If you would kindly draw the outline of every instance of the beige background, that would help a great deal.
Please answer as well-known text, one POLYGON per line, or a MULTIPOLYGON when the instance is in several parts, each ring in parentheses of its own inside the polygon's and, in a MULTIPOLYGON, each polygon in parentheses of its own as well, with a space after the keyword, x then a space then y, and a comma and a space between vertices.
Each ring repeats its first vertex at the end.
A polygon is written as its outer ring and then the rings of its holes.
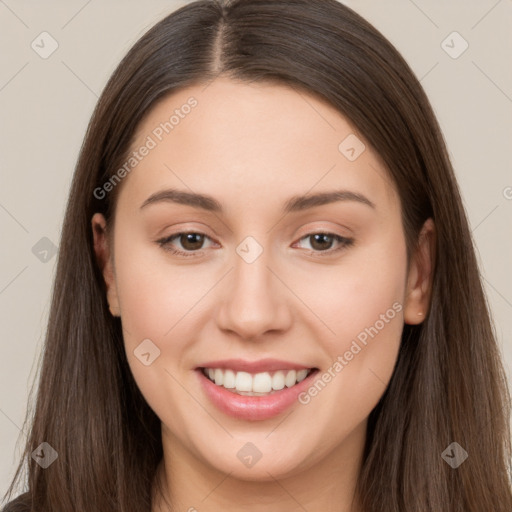
MULTIPOLYGON (((7 489, 25 435, 20 431, 26 408, 29 389, 37 369, 37 359, 41 350, 56 259, 49 251, 44 263, 31 250, 44 236, 57 246, 69 184, 86 127, 98 96, 118 62, 133 43, 151 26, 171 11, 187 2, 155 0, 65 0, 58 1, 0 0, 0 29, 2 49, 0 56, 0 223, 1 236, 0 285, 1 343, 0 374, 0 494, 7 489), (30 47, 44 30, 59 43, 57 50, 45 60, 30 47)), ((421 80, 441 124, 458 177, 479 255, 482 273, 509 376, 512 382, 512 158, 512 0, 346 0, 347 4, 368 19, 394 43, 421 80), (441 43, 456 30, 470 46, 455 60, 445 52, 441 43)), ((461 49, 462 40, 450 37, 447 41, 452 53, 461 49)))

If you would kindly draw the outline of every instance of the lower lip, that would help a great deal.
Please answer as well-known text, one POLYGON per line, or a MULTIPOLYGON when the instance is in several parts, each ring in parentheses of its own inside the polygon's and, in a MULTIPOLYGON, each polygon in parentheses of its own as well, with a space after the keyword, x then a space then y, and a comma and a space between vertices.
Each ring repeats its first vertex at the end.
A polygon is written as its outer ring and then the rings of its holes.
POLYGON ((282 413, 298 400, 298 395, 309 387, 312 379, 319 370, 314 370, 302 381, 290 388, 284 388, 272 394, 264 396, 250 396, 242 395, 232 392, 221 386, 217 385, 205 376, 202 370, 198 369, 197 371, 203 390, 208 397, 220 410, 226 414, 239 419, 254 421, 270 419, 282 413))

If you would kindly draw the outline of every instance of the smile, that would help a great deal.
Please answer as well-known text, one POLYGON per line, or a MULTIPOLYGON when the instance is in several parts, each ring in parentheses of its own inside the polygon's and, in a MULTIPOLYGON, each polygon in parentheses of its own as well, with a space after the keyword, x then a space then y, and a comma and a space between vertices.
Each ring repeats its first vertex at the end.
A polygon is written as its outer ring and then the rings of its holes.
POLYGON ((311 385, 319 369, 281 360, 267 359, 251 362, 239 359, 204 362, 194 370, 199 379, 199 383, 205 398, 221 412, 236 419, 252 421, 269 419, 277 416, 285 411, 298 402, 298 396, 311 385))
POLYGON ((203 374, 217 385, 229 390, 235 393, 246 396, 264 396, 272 394, 285 388, 291 388, 305 379, 314 369, 302 369, 280 370, 269 372, 264 372, 253 374, 243 371, 236 371, 231 369, 213 368, 202 368, 203 374))

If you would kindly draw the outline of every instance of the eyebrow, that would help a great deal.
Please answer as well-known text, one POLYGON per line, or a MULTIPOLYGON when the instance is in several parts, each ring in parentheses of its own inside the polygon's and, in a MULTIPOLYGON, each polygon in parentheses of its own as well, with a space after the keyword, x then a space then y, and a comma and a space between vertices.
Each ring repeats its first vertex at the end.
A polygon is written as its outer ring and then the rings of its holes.
MULTIPOLYGON (((375 209, 375 204, 362 194, 346 190, 334 190, 336 191, 322 192, 314 194, 309 194, 291 197, 284 205, 283 212, 288 213, 301 211, 318 206, 324 205, 340 201, 354 201, 368 206, 375 209)), ((190 206, 221 214, 223 213, 223 207, 216 199, 208 195, 173 189, 166 189, 155 193, 148 197, 140 207, 142 209, 152 204, 163 202, 171 202, 190 206)))

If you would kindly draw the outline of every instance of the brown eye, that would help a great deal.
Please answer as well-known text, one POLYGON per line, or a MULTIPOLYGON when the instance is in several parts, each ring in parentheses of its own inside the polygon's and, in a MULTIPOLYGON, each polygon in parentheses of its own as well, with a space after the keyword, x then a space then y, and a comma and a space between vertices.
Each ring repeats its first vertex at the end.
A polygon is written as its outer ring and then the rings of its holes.
POLYGON ((208 236, 202 233, 194 232, 180 232, 156 241, 165 250, 177 255, 184 256, 193 256, 205 247, 203 246, 206 239, 211 240, 208 236))
POLYGON ((354 240, 350 238, 346 238, 333 233, 312 233, 303 237, 301 240, 308 240, 311 246, 304 249, 310 249, 311 254, 322 256, 327 256, 339 251, 354 244, 354 240), (337 243, 337 247, 331 248, 337 243))
POLYGON ((311 244, 311 248, 322 251, 323 250, 327 250, 331 248, 334 240, 334 236, 332 235, 321 233, 310 235, 309 234, 309 238, 314 241, 311 244))
POLYGON ((176 236, 178 237, 182 247, 186 250, 194 251, 200 249, 204 242, 204 235, 199 233, 183 233, 176 236))

